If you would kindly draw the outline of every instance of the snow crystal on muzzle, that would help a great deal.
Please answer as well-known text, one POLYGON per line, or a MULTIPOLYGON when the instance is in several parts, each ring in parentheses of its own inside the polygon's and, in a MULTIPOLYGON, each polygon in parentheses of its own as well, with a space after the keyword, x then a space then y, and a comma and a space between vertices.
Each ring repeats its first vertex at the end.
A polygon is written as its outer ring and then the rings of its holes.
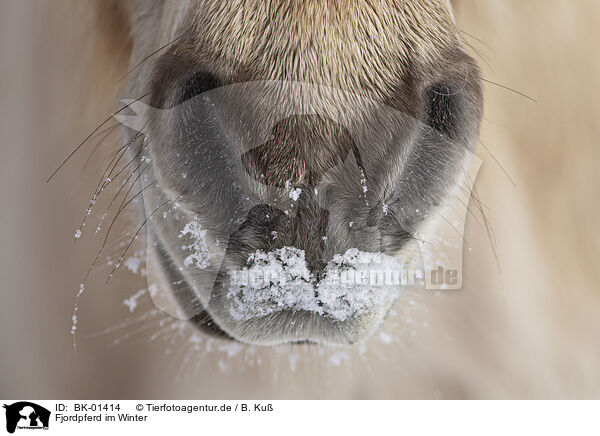
POLYGON ((384 254, 361 252, 357 249, 351 249, 342 255, 335 255, 325 268, 323 278, 318 282, 307 267, 304 251, 291 247, 285 247, 268 253, 257 251, 249 256, 247 268, 230 272, 230 281, 227 298, 231 302, 230 313, 235 320, 247 320, 268 315, 282 310, 311 312, 338 321, 343 321, 366 312, 370 309, 391 303, 399 294, 401 287, 395 284, 403 266, 398 259, 384 254))

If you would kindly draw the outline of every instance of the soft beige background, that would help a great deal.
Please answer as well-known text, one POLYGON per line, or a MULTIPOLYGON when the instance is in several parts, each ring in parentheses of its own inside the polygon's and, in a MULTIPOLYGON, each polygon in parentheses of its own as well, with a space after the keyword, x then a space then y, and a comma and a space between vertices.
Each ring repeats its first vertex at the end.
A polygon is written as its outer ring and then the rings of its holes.
POLYGON ((73 239, 104 158, 118 143, 108 141, 88 167, 83 167, 91 147, 70 162, 49 185, 44 182, 59 162, 114 109, 125 63, 114 53, 124 42, 114 21, 110 39, 96 36, 91 1, 43 0, 4 0, 0 2, 0 380, 0 398, 186 398, 203 397, 354 398, 600 398, 600 288, 598 280, 600 178, 597 168, 600 156, 600 105, 597 93, 600 65, 595 46, 600 37, 600 3, 595 0, 460 0, 456 16, 465 38, 478 51, 485 78, 521 91, 536 99, 536 103, 491 83, 486 85, 486 114, 482 132, 484 143, 514 180, 514 185, 482 145, 478 152, 485 162, 476 187, 491 225, 498 258, 496 262, 488 234, 476 209, 468 224, 466 238, 473 250, 465 254, 467 285, 459 293, 407 297, 384 330, 391 335, 375 338, 365 352, 293 348, 280 350, 219 349, 223 344, 214 343, 208 352, 205 338, 196 351, 189 340, 192 330, 176 334, 156 316, 137 320, 152 308, 148 300, 131 316, 121 301, 144 286, 143 280, 123 271, 106 287, 106 269, 93 275, 80 302, 78 347, 75 355, 70 330, 74 296, 100 242, 89 235, 74 243, 73 239), (152 339, 159 330, 165 339, 152 339))

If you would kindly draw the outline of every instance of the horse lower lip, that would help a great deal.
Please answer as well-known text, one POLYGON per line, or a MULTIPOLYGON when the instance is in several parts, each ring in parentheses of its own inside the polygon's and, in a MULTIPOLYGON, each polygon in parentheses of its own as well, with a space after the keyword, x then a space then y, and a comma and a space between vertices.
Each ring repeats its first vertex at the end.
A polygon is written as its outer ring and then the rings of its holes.
MULTIPOLYGON (((376 321, 372 323, 372 329, 365 330, 362 335, 357 335, 357 325, 364 324, 361 320, 352 319, 344 322, 334 321, 311 312, 282 310, 265 316, 234 323, 225 322, 224 328, 230 337, 238 341, 252 344, 269 346, 281 344, 309 342, 326 345, 350 345, 369 335, 380 324, 376 321)), ((370 316, 381 321, 384 316, 370 316)))
POLYGON ((365 253, 351 248, 342 255, 335 255, 325 268, 321 279, 317 280, 314 275, 307 267, 303 251, 292 247, 285 247, 268 253, 258 252, 250 255, 249 259, 254 265, 242 270, 230 271, 228 282, 224 283, 220 291, 224 293, 230 315, 237 321, 242 321, 269 315, 283 310, 308 312, 341 322, 377 307, 383 306, 395 299, 398 288, 378 279, 383 278, 384 271, 401 268, 398 259, 379 253, 365 253))

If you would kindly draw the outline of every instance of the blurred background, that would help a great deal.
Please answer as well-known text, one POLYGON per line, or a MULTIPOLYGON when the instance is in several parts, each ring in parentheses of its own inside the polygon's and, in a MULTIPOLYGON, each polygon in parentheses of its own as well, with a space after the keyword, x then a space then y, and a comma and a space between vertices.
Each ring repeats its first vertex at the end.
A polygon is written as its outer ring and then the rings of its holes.
MULTIPOLYGON (((308 347, 254 348, 211 340, 155 311, 147 295, 141 295, 133 313, 123 301, 145 288, 144 277, 122 268, 107 285, 108 266, 94 270, 79 301, 76 350, 70 333, 76 292, 103 239, 91 231, 75 241, 74 235, 111 152, 120 146, 117 129, 103 141, 87 163, 95 141, 73 157, 49 183, 45 181, 67 155, 115 109, 128 67, 126 22, 109 17, 92 0, 1 0, 0 5, 0 340, 0 397, 20 399, 107 398, 600 398, 600 288, 597 279, 600 238, 600 177, 597 167, 600 156, 600 105, 597 93, 600 65, 595 46, 600 37, 600 3, 595 0, 504 0, 461 0, 455 3, 456 16, 464 41, 481 66, 486 80, 486 112, 477 153, 484 161, 475 188, 480 204, 466 222, 465 287, 456 293, 410 295, 370 343, 350 350, 308 347)), ((135 220, 123 219, 115 231, 124 241, 135 220)), ((96 226, 103 209, 94 213, 89 226, 96 226)))

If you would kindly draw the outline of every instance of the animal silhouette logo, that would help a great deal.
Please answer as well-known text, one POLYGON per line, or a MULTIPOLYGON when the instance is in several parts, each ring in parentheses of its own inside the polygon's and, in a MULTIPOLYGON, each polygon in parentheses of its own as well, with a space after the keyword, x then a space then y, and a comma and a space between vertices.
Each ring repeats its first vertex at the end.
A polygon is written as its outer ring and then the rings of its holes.
POLYGON ((22 429, 48 429, 50 416, 51 412, 45 408, 34 403, 22 401, 7 405, 2 405, 6 410, 6 428, 9 433, 14 433, 17 428, 22 429))

